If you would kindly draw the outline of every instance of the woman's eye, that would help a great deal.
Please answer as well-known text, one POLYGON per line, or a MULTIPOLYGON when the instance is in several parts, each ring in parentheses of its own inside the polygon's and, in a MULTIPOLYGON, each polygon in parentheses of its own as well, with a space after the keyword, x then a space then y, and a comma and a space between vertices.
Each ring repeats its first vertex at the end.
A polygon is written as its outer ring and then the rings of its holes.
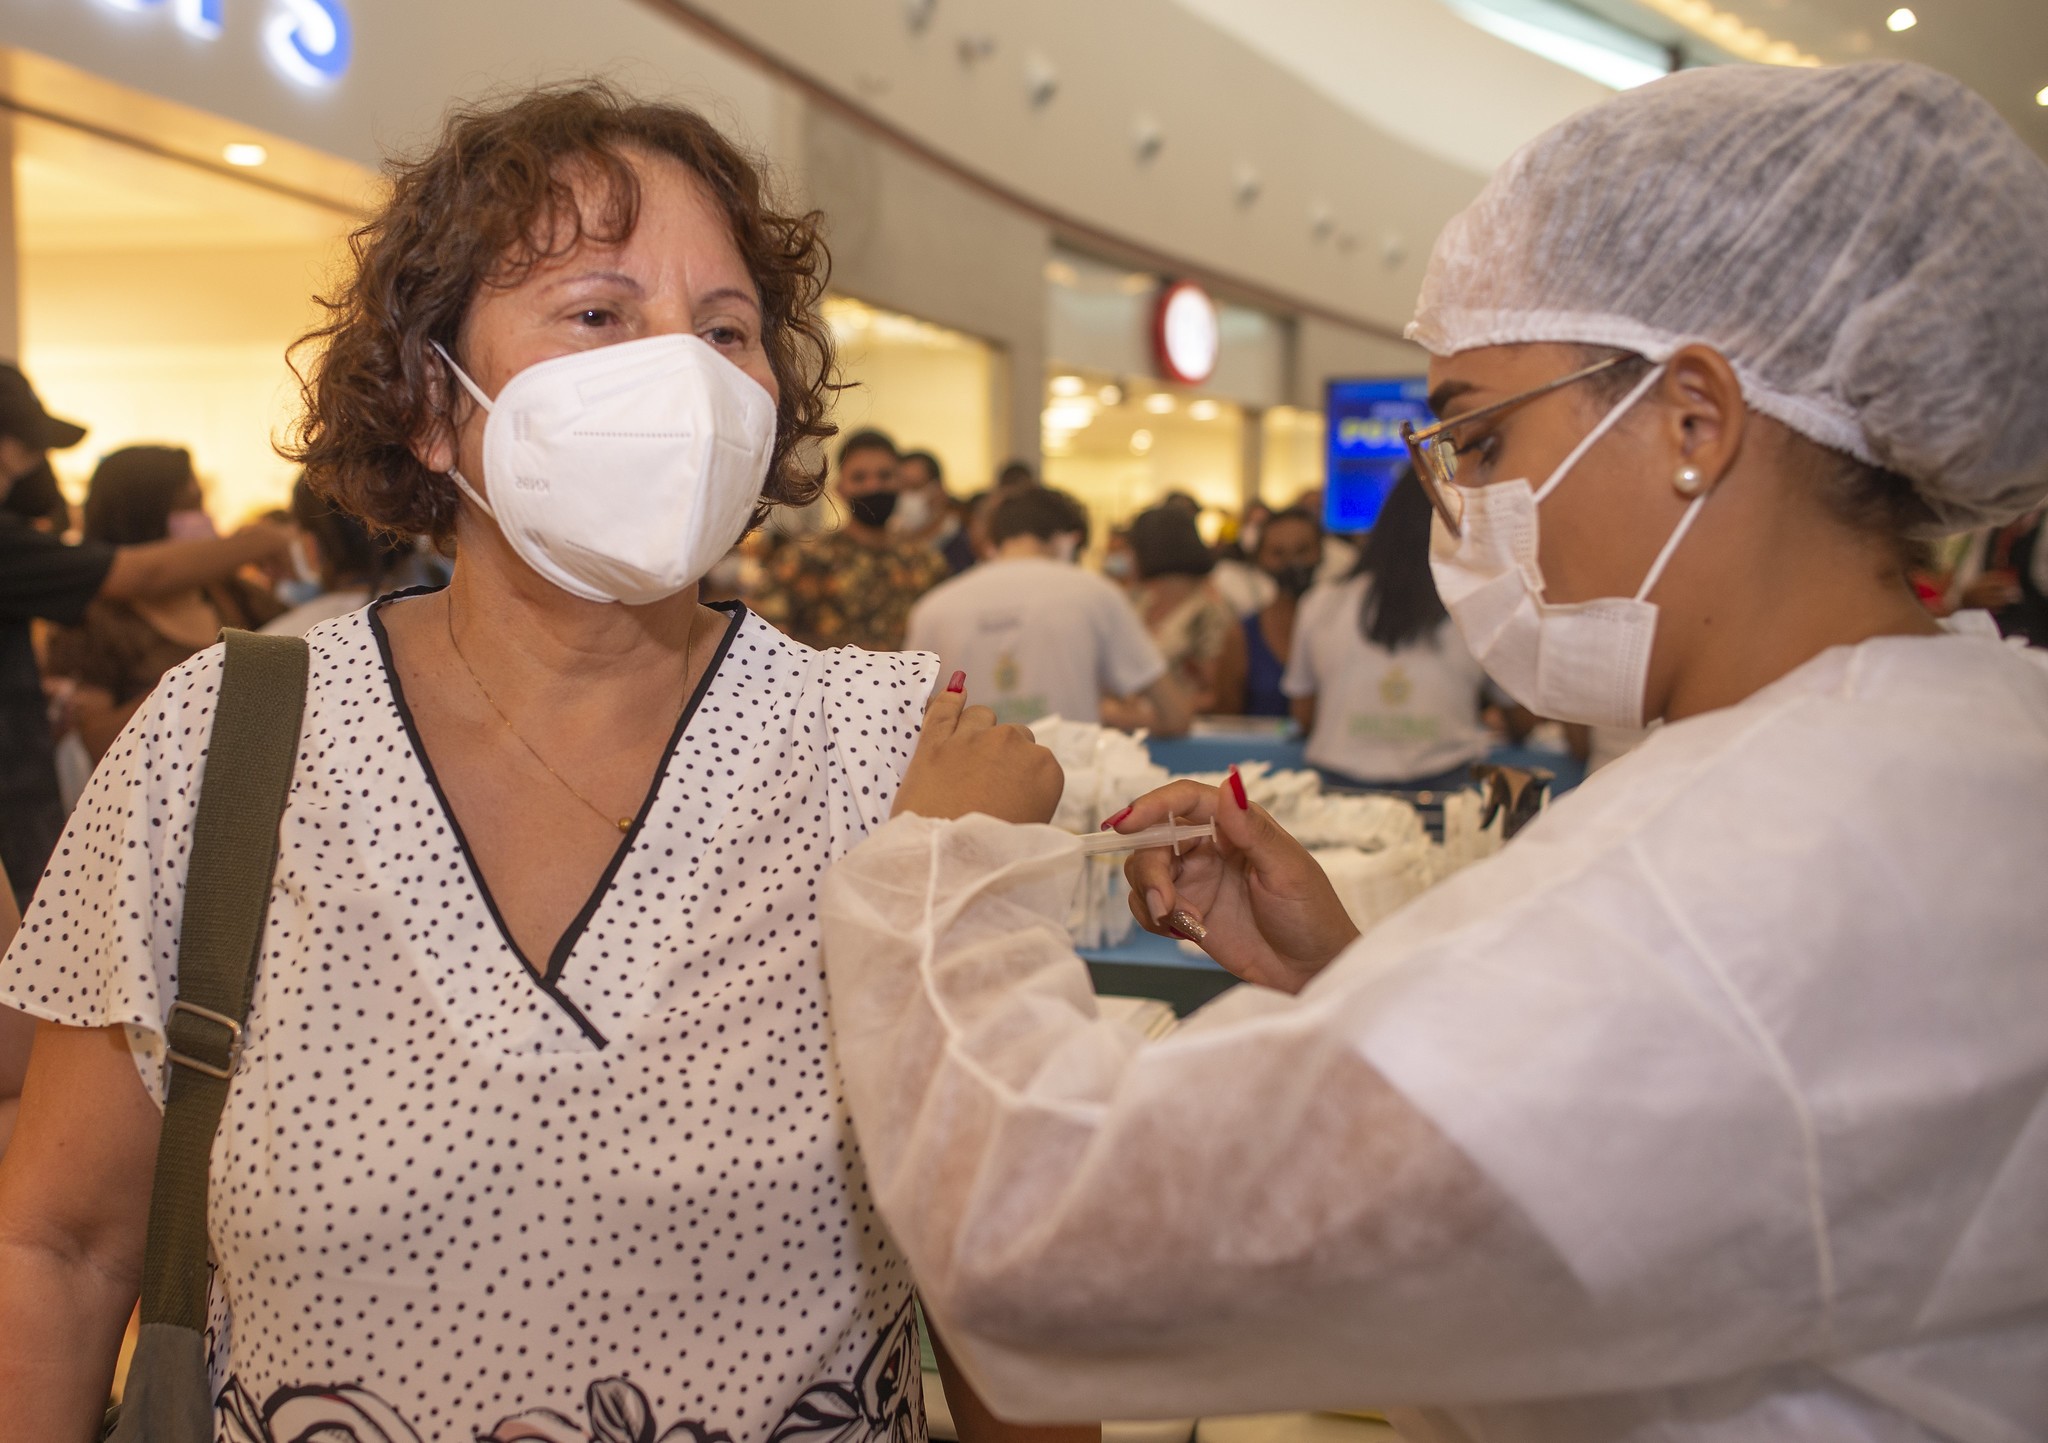
POLYGON ((704 334, 704 339, 710 344, 721 347, 734 347, 743 346, 746 342, 746 333, 737 327, 725 326, 709 328, 704 334))
POLYGON ((584 327, 593 329, 606 327, 614 323, 617 318, 613 312, 600 308, 590 308, 577 312, 575 318, 578 324, 584 327))
POLYGON ((1497 434, 1487 433, 1466 440, 1455 445, 1454 450, 1462 465, 1475 464, 1482 467, 1491 465, 1498 453, 1500 443, 1497 434))

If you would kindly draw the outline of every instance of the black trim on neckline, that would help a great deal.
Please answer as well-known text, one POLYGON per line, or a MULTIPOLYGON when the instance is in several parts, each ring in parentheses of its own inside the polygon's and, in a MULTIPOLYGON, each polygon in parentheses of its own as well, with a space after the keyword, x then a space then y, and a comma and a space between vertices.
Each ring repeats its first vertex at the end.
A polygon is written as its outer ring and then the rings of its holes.
POLYGON ((506 948, 525 975, 550 997, 600 1051, 609 1041, 561 989, 561 975, 571 953, 606 896, 624 859, 631 853, 690 722, 711 685, 744 624, 747 609, 741 601, 701 603, 709 609, 733 613, 718 646, 683 709, 632 824, 587 899, 558 940, 544 971, 534 967, 512 936, 443 788, 433 763, 421 739, 391 653, 389 637, 380 613, 388 602, 433 594, 446 588, 421 585, 375 599, 367 609, 367 619, 374 636, 392 700, 410 744, 476 888, 506 948))

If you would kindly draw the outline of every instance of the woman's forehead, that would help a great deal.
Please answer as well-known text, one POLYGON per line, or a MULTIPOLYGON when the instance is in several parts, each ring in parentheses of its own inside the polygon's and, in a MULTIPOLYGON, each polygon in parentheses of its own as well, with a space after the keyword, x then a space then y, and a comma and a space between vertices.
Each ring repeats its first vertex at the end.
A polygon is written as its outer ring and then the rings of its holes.
POLYGON ((727 215, 707 182, 678 158, 632 146, 618 155, 630 169, 637 194, 631 231, 616 235, 616 179, 591 161, 579 162, 564 172, 576 205, 576 216, 554 216, 558 244, 570 240, 563 232, 572 225, 577 231, 572 244, 537 265, 531 279, 552 282, 576 272, 632 272, 679 264, 695 289, 736 288, 757 301, 757 292, 727 215))
POLYGON ((1553 342, 1528 342, 1472 348, 1449 356, 1432 356, 1427 371, 1429 402, 1437 415, 1471 409, 1493 399, 1542 385, 1571 368, 1574 357, 1569 347, 1553 342))

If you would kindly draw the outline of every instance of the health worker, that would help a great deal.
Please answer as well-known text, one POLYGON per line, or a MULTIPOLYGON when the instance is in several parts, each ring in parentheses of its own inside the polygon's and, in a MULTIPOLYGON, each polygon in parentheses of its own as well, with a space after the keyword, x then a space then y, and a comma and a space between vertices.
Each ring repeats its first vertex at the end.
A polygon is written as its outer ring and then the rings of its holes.
POLYGON ((1411 334, 1430 350, 1434 424, 1412 440, 1438 504, 1433 566, 1454 623, 1492 677, 1536 713, 1595 726, 1664 722, 1642 746, 1552 808, 1508 847, 1358 937, 1318 868, 1239 788, 1170 784, 1114 821, 1128 832, 1175 815, 1218 823, 1215 845, 1137 853, 1127 869, 1144 925, 1191 936, 1247 982, 1155 1044, 1102 1019, 1061 926, 1078 865, 1073 838, 1036 825, 1051 805, 1018 764, 1024 739, 950 697, 936 702, 890 820, 837 864, 821 908, 837 1053, 878 1207, 968 1373, 999 1413, 1050 1418, 1389 1406, 1410 1441, 1816 1440, 1991 1443, 2048 1437, 2048 968, 2039 862, 2048 852, 2048 664, 1976 627, 1944 631, 1916 605, 1903 564, 1919 537, 2010 519, 2048 495, 2048 171, 1981 98, 1926 68, 1873 63, 1837 69, 1721 68, 1682 72, 1573 117, 1514 156, 1436 244, 1411 334))

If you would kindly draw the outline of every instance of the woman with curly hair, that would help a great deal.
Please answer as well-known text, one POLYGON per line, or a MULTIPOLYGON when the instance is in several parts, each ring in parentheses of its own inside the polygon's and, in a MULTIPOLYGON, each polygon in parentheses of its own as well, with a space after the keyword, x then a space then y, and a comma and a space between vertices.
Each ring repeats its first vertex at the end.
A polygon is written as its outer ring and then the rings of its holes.
MULTIPOLYGON (((755 166, 698 114, 581 84, 455 113, 426 157, 394 167, 389 200, 354 237, 354 267, 313 336, 296 456, 327 500, 375 527, 454 543, 452 584, 390 598, 311 630, 311 679, 249 1020, 210 1172, 217 1432, 235 1441, 305 1436, 315 1425, 396 1438, 922 1439, 924 1430, 909 1274, 873 1213, 826 1039, 814 893, 823 868, 888 816, 934 676, 931 658, 805 649, 736 605, 700 606, 696 581, 770 507, 808 502, 819 486, 802 448, 822 437, 833 355, 816 310, 827 261, 813 218, 777 211, 755 166)), ((139 1273, 191 826, 223 655, 216 646, 170 674, 106 758, 0 976, 0 1001, 44 1019, 0 1191, 0 1413, 19 1437, 86 1439, 97 1416, 139 1273)), ((993 1426, 967 1393, 954 1394, 964 1424, 993 1426)))

